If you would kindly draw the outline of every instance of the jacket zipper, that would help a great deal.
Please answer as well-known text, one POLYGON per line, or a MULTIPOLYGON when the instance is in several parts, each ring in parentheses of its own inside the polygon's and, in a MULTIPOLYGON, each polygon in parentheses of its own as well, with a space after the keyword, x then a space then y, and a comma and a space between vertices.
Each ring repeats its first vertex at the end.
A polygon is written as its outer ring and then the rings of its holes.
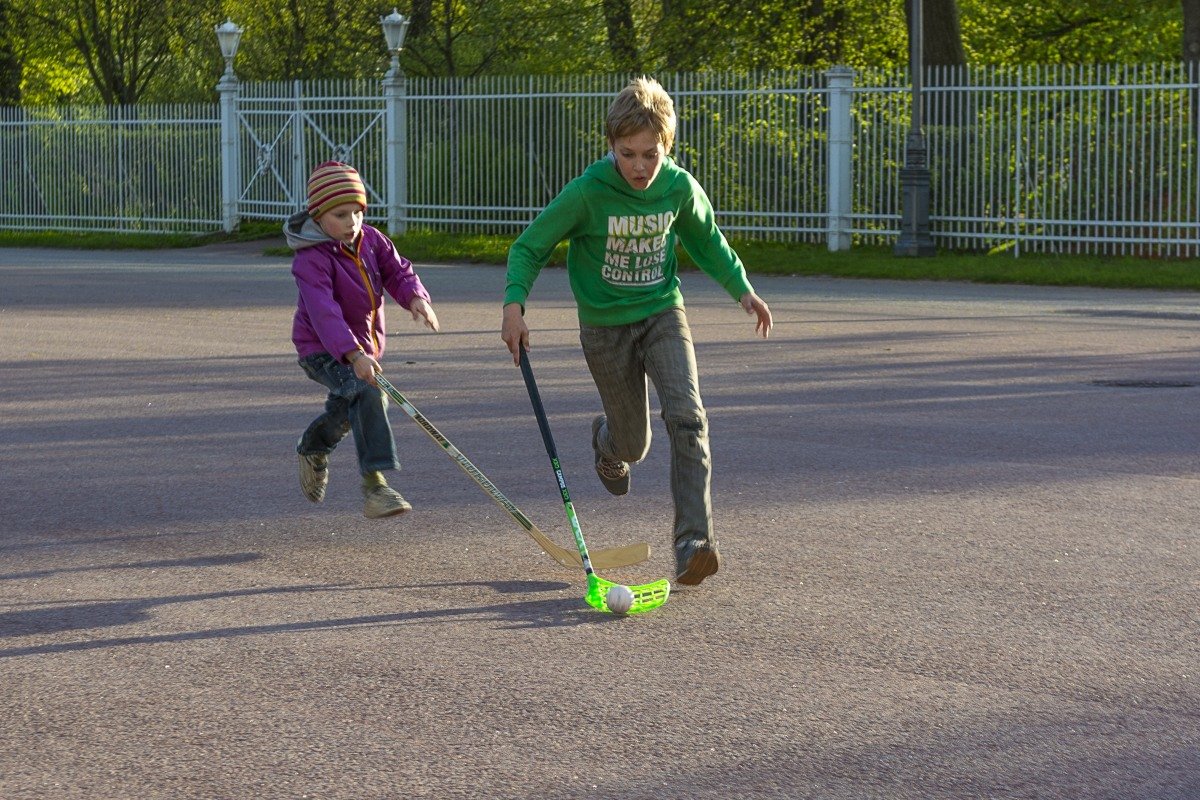
POLYGON ((371 343, 374 351, 373 356, 378 354, 379 348, 374 326, 376 314, 376 297, 364 264, 358 254, 357 249, 361 246, 362 238, 355 245, 356 251, 350 250, 343 245, 343 250, 353 260, 357 267, 371 303, 371 309, 368 322, 368 331, 371 343))

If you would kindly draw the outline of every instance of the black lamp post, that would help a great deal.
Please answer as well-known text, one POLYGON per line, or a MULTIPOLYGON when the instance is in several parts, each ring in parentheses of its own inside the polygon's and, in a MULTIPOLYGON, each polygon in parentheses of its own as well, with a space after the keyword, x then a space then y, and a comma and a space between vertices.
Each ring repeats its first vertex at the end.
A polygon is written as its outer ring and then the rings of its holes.
POLYGON ((912 87, 910 131, 906 139, 905 165, 900 171, 902 202, 901 232, 893 251, 896 256, 933 256, 937 251, 930 234, 929 214, 931 190, 931 175, 928 166, 928 152, 922 129, 923 33, 922 0, 912 0, 912 12, 909 27, 909 63, 912 87))

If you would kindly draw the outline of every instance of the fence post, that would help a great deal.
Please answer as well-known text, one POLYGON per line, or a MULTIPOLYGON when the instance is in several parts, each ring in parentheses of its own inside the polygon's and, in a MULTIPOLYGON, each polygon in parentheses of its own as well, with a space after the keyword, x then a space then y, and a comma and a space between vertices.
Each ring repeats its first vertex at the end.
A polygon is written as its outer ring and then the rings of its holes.
POLYGON ((291 129, 292 141, 291 199, 295 210, 305 209, 307 202, 307 177, 316 165, 311 163, 306 151, 305 142, 305 133, 306 123, 304 115, 304 86, 302 80, 294 79, 292 83, 292 125, 291 129))
POLYGON ((838 66, 825 71, 829 93, 828 128, 828 176, 827 207, 828 223, 827 244, 829 252, 847 250, 851 248, 852 176, 851 92, 855 75, 853 68, 838 66))
POLYGON ((218 82, 217 89, 220 95, 221 191, 223 229, 227 233, 232 233, 237 227, 240 221, 238 210, 240 155, 237 112, 237 103, 239 92, 239 82, 230 64, 218 82))
POLYGON ((407 229, 405 211, 407 204, 407 122, 406 115, 407 93, 406 78, 398 63, 398 58, 393 58, 392 65, 383 80, 386 103, 386 156, 387 226, 389 234, 393 236, 405 235, 407 229))

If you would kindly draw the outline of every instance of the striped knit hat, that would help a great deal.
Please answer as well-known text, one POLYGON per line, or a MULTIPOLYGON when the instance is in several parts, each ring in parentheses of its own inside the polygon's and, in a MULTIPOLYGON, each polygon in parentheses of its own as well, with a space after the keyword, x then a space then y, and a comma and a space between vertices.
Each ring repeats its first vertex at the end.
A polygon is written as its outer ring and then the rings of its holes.
POLYGON ((328 161, 317 166, 310 177, 307 186, 308 201, 307 208, 311 217, 315 219, 336 206, 353 202, 358 203, 365 211, 367 203, 366 191, 360 175, 354 167, 338 161, 328 161))

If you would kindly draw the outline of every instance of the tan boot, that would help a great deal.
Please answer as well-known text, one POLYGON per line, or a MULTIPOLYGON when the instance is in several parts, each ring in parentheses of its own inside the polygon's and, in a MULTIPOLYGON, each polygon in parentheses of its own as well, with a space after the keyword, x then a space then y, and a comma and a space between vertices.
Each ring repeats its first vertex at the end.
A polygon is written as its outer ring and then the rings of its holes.
POLYGON ((308 500, 315 503, 323 501, 328 483, 328 454, 317 454, 309 455, 299 454, 299 481, 302 492, 308 500))
POLYGON ((677 542, 675 546, 676 568, 676 582, 685 585, 698 585, 706 578, 718 572, 721 562, 721 557, 716 542, 693 538, 677 542))
POLYGON ((363 489, 365 499, 364 514, 367 518, 383 518, 402 514, 411 510, 412 506, 401 494, 385 484, 363 489))
POLYGON ((601 455, 597 447, 598 432, 607 419, 603 414, 593 418, 592 427, 592 444, 595 456, 595 467, 597 474, 605 488, 613 495, 623 495, 628 493, 631 482, 630 466, 625 462, 601 455))

